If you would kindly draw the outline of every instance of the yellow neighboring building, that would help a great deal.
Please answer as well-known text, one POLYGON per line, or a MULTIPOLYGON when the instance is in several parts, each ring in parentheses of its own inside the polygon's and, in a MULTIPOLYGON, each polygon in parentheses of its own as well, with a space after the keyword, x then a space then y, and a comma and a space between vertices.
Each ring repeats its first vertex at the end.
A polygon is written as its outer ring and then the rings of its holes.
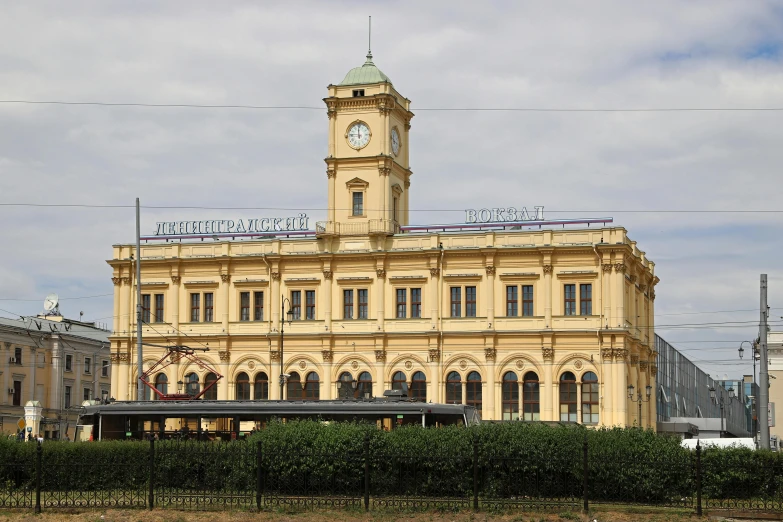
MULTIPOLYGON (((572 421, 601 425, 655 425, 655 401, 643 403, 641 422, 636 403, 629 401, 627 386, 655 388, 654 315, 654 265, 620 227, 529 229, 525 225, 541 224, 542 210, 533 215, 513 209, 469 211, 465 227, 409 227, 409 195, 412 174, 409 163, 410 103, 368 57, 365 64, 350 71, 341 84, 328 86, 327 218, 308 233, 306 218, 158 223, 156 233, 142 245, 143 340, 153 344, 178 344, 211 349, 202 357, 224 376, 206 399, 280 399, 279 374, 288 374, 285 390, 288 399, 380 396, 386 389, 404 389, 409 396, 432 402, 458 402, 477 405, 484 419, 572 421)), ((136 374, 134 244, 115 245, 111 261, 115 286, 112 355, 112 395, 118 400, 134 399, 136 374)), ((177 361, 153 378, 161 390, 196 392, 215 379, 215 374, 177 361)), ((145 369, 163 354, 160 348, 144 350, 145 369)))

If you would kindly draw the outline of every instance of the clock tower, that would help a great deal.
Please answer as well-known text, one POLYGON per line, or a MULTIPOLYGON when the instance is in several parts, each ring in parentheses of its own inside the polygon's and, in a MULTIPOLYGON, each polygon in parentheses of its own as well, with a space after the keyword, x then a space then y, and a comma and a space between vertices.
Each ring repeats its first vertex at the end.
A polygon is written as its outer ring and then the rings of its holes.
POLYGON ((326 159, 328 183, 328 222, 318 224, 318 233, 325 235, 392 235, 398 231, 398 227, 409 223, 409 202, 408 191, 410 186, 409 145, 410 121, 414 115, 410 110, 410 101, 396 91, 390 79, 373 64, 372 55, 369 50, 364 65, 351 69, 340 84, 327 86, 329 95, 324 101, 328 109, 329 127, 328 154, 326 159))

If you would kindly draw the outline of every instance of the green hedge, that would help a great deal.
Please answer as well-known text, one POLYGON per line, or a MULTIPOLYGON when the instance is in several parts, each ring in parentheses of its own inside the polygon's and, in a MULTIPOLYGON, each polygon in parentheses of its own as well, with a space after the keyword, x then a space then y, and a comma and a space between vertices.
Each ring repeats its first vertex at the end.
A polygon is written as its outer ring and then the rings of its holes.
MULTIPOLYGON (((255 491, 257 471, 256 442, 261 442, 265 490, 293 493, 360 495, 363 489, 365 436, 369 440, 372 495, 399 495, 467 497, 473 493, 473 446, 478 444, 480 492, 481 497, 581 497, 583 442, 587 437, 589 452, 589 497, 591 501, 631 501, 651 503, 684 503, 695 494, 694 452, 681 447, 679 439, 633 428, 588 430, 582 427, 525 423, 488 423, 469 428, 450 427, 438 428, 404 427, 388 432, 377 430, 374 424, 298 421, 272 424, 240 443, 155 442, 155 488, 194 489, 217 491, 255 491)), ((47 442, 43 444, 42 489, 46 491, 93 491, 108 490, 139 491, 148 487, 150 442, 132 441, 73 443, 47 442)), ((702 481, 704 498, 769 498, 783 494, 783 454, 766 451, 709 448, 702 453, 702 481)), ((34 489, 36 445, 0 439, 0 486, 7 491, 34 489)))

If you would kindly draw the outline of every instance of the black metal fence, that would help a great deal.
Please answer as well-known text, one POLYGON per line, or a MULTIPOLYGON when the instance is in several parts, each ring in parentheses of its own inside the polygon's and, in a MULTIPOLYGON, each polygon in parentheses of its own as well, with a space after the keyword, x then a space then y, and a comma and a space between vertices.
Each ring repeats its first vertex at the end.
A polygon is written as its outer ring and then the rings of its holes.
POLYGON ((783 512, 783 464, 771 458, 768 465, 748 464, 739 459, 731 465, 713 458, 703 461, 701 447, 694 452, 683 452, 680 461, 650 462, 642 468, 583 443, 581 457, 566 465, 484 454, 476 442, 468 455, 391 455, 372 451, 368 437, 359 450, 336 454, 263 448, 261 443, 241 442, 151 441, 143 459, 138 449, 101 458, 78 459, 79 451, 44 452, 40 443, 34 451, 19 452, 20 457, 0 462, 0 508, 36 510, 82 507, 209 509, 267 509, 275 507, 302 509, 355 507, 361 509, 464 509, 587 510, 590 504, 667 506, 690 509, 701 515, 703 510, 741 512, 783 512))

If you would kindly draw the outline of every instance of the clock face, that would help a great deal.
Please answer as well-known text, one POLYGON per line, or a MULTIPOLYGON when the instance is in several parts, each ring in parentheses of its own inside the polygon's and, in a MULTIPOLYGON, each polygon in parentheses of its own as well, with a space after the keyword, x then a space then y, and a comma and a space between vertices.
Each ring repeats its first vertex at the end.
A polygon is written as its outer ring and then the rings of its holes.
POLYGON ((358 150, 366 146, 369 142, 371 135, 369 128, 364 122, 354 122, 348 130, 346 137, 349 145, 353 148, 358 150))
POLYGON ((398 156, 399 154, 401 143, 399 134, 396 128, 391 129, 391 145, 392 151, 395 156, 398 156))

